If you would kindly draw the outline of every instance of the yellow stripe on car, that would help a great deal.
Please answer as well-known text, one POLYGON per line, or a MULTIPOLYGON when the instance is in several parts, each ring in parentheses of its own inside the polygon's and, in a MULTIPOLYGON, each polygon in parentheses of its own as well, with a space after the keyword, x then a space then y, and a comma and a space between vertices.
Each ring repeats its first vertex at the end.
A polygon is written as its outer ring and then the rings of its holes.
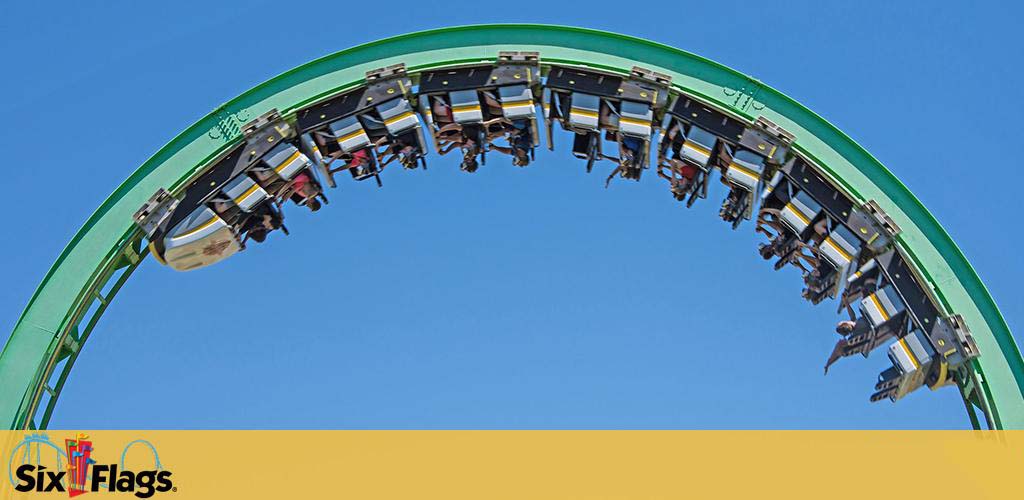
POLYGON ((255 183, 241 195, 235 198, 234 200, 236 204, 240 202, 249 196, 258 189, 261 187, 255 183))
POLYGON ((799 218, 804 224, 810 224, 810 219, 799 210, 793 203, 789 203, 787 206, 791 212, 799 218))
POLYGON ((586 117, 593 118, 598 118, 598 114, 597 112, 584 109, 580 108, 572 108, 571 111, 572 114, 578 114, 586 117))
POLYGON ((741 173, 742 173, 755 180, 755 181, 759 179, 760 175, 756 172, 744 166, 734 162, 729 165, 730 170, 734 168, 741 173))
POLYGON ((280 172, 289 165, 300 156, 300 152, 296 150, 292 155, 279 166, 275 170, 275 172, 280 172))
POLYGON ((340 143, 345 142, 359 135, 365 135, 365 130, 359 129, 346 135, 336 140, 340 143))
POLYGON ((873 294, 869 296, 871 300, 877 308, 884 321, 889 321, 890 317, 888 313, 882 306, 876 294, 873 294))
POLYGON ((413 111, 407 111, 399 115, 385 121, 385 125, 389 125, 407 118, 413 116, 413 111))
POLYGON ((684 147, 692 149, 706 156, 710 156, 711 150, 697 143, 688 141, 684 143, 684 147))
POLYGON ((643 120, 636 119, 625 117, 620 117, 620 123, 624 123, 636 125, 641 126, 645 126, 650 127, 650 122, 643 120))
POLYGON ((906 338, 899 338, 899 345, 904 349, 915 368, 916 369, 920 368, 920 364, 916 357, 906 342, 906 338))
POLYGON ((840 246, 834 242, 834 240, 829 236, 825 241, 825 243, 835 250, 838 253, 842 256, 848 261, 853 261, 853 256, 840 246))
POLYGON ((185 233, 172 237, 172 240, 175 240, 187 237, 203 230, 214 224, 218 220, 218 216, 212 216, 208 221, 197 227, 190 230, 185 233))

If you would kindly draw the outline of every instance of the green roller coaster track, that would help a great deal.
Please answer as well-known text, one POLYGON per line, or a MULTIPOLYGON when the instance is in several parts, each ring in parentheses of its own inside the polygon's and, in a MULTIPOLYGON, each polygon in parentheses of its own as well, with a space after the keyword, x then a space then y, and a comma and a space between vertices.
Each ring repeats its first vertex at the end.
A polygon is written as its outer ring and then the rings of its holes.
POLYGON ((240 140, 242 124, 276 107, 285 117, 321 98, 362 83, 367 70, 403 62, 410 73, 474 61, 494 60, 499 50, 540 51, 543 62, 583 65, 624 74, 636 64, 671 76, 674 87, 743 118, 766 117, 794 134, 796 151, 818 164, 832 181, 857 202, 874 200, 903 228, 896 242, 914 263, 926 289, 946 312, 962 314, 982 354, 959 373, 958 382, 974 428, 1024 429, 1024 363, 1008 327, 988 291, 955 243, 923 205, 890 171, 844 133, 802 105, 757 80, 719 64, 675 48, 632 37, 587 29, 539 25, 483 25, 439 29, 397 36, 337 52, 288 71, 248 91, 213 111, 177 136, 127 178, 92 215, 59 256, 28 303, 0 357, 0 418, 10 429, 41 429, 47 426, 60 393, 83 346, 110 301, 147 255, 140 233, 133 224, 132 215, 159 187, 177 192, 201 169, 240 140))

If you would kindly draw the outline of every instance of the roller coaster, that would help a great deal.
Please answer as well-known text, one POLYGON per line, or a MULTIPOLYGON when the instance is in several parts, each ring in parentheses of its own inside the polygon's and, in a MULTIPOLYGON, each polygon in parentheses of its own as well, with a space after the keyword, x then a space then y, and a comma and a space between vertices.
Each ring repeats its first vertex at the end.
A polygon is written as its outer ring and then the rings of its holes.
POLYGON ((757 252, 777 269, 796 267, 803 279, 803 297, 814 304, 832 299, 843 318, 835 328, 840 337, 824 368, 842 358, 884 348, 892 365, 879 374, 869 399, 895 401, 920 388, 956 387, 974 429, 1024 429, 1024 362, 1003 317, 974 270, 939 223, 898 179, 853 140, 805 107, 759 81, 699 56, 642 39, 587 29, 539 25, 482 25, 439 29, 393 37, 338 52, 293 69, 238 96, 182 132, 127 178, 87 221, 57 259, 30 300, 0 356, 0 417, 10 429, 45 429, 78 356, 110 302, 147 256, 181 272, 215 264, 287 228, 284 213, 292 205, 315 212, 328 203, 326 190, 336 186, 339 174, 381 185, 384 168, 426 169, 428 153, 461 155, 460 168, 468 173, 495 163, 528 168, 544 138, 548 148, 565 139, 588 172, 607 164, 607 180, 639 180, 652 169, 669 194, 687 207, 708 198, 708 185, 716 178, 729 189, 719 215, 733 230, 746 225, 766 237, 757 252))

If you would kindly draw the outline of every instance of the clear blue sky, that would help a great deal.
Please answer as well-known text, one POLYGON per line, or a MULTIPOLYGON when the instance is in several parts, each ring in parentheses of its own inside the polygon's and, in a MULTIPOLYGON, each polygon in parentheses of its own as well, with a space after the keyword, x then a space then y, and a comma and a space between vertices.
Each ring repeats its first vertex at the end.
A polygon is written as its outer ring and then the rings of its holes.
MULTIPOLYGON (((496 160, 472 176, 459 172, 453 159, 432 157, 429 172, 388 171, 384 188, 347 182, 330 194, 332 203, 316 215, 290 210, 291 237, 277 236, 214 268, 181 274, 148 261, 116 298, 74 368, 51 428, 960 428, 968 425, 956 390, 920 391, 896 404, 868 404, 874 377, 889 364, 882 352, 841 361, 826 378, 821 368, 835 341, 833 303, 812 307, 799 297, 801 281, 791 268, 778 273, 758 258, 752 224, 733 232, 715 216, 721 193, 687 211, 653 175, 603 189, 604 165, 589 177, 563 146, 523 171, 496 160)), ((1012 187, 1020 159, 1021 8, 1015 3, 975 3, 968 9, 937 8, 935 2, 850 2, 847 6, 817 7, 825 2, 667 2, 631 12, 620 3, 599 1, 576 5, 551 2, 496 3, 451 1, 430 8, 423 2, 293 4, 250 2, 15 2, 6 6, 0 24, 6 189, 0 317, 4 339, 47 268, 79 226, 120 181, 181 129, 249 87, 311 59, 374 39, 427 28, 489 22, 544 22, 614 30, 680 47, 754 75, 830 119, 888 165, 937 216, 978 269, 1014 331, 1024 327, 1019 230, 1019 190, 1012 187)))

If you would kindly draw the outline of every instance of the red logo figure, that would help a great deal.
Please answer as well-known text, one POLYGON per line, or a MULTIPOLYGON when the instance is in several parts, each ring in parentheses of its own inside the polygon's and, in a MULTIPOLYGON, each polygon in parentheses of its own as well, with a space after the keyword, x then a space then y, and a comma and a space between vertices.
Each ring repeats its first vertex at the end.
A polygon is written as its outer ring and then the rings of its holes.
POLYGON ((205 247, 204 247, 202 251, 204 255, 211 256, 218 256, 222 254, 226 249, 230 243, 229 241, 223 241, 219 242, 211 243, 205 247))
POLYGON ((68 488, 69 496, 73 497, 87 492, 86 487, 86 478, 88 474, 89 465, 96 462, 91 458, 92 443, 85 434, 78 434, 76 439, 65 439, 68 459, 68 488))

